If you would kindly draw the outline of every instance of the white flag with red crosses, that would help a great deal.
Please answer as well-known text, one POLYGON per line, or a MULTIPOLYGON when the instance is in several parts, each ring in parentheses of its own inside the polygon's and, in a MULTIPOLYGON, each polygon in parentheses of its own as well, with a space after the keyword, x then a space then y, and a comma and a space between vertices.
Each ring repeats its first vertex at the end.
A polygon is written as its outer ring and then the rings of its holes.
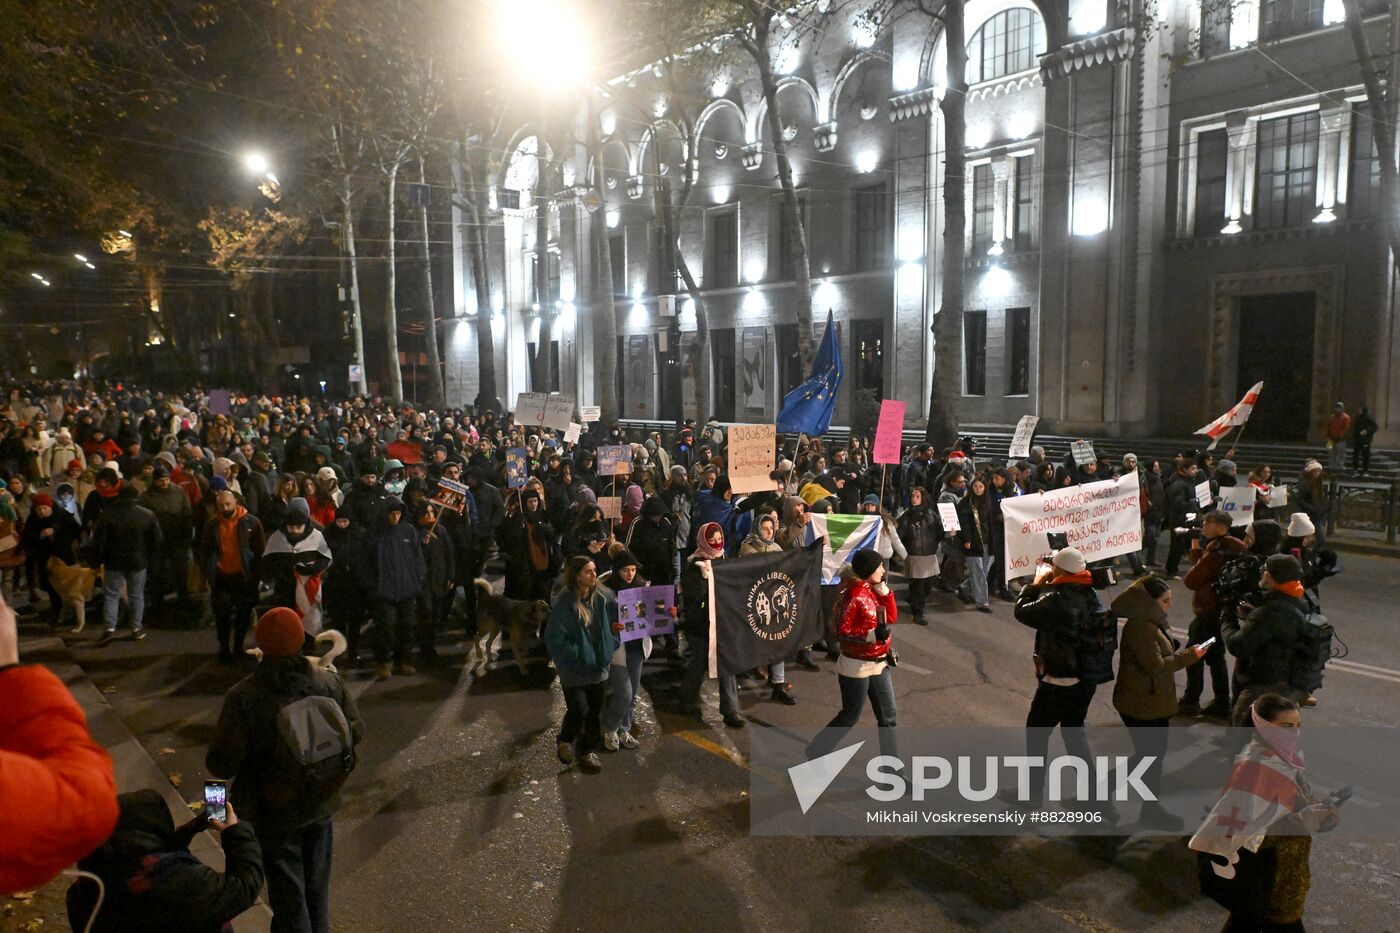
POLYGON ((1298 802, 1299 790, 1296 780, 1297 769, 1255 742, 1237 760, 1221 796, 1189 843, 1190 849, 1226 858, 1228 865, 1213 864, 1216 875, 1228 879, 1234 876, 1240 848, 1256 853, 1271 825, 1292 814, 1298 802))
POLYGON ((1210 436, 1213 440, 1207 449, 1213 450, 1221 438, 1236 426, 1242 426, 1247 422, 1258 399, 1264 383, 1260 381, 1253 386, 1236 405, 1209 424, 1199 429, 1194 434, 1210 436))

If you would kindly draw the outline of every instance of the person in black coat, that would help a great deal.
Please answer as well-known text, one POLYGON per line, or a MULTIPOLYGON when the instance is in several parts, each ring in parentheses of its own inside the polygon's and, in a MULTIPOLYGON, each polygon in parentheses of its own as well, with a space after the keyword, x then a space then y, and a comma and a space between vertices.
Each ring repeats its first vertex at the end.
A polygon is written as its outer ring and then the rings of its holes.
POLYGON ((970 483, 968 493, 957 502, 956 506, 960 527, 955 540, 956 547, 966 566, 967 578, 964 585, 968 588, 968 597, 980 612, 990 612, 988 578, 993 552, 993 530, 995 526, 992 498, 985 475, 976 475, 970 483))
POLYGON ((35 497, 33 508, 23 528, 23 542, 29 578, 36 579, 49 597, 49 612, 55 621, 62 607, 62 601, 49 578, 46 565, 51 557, 57 557, 66 564, 73 564, 76 560, 77 543, 82 529, 76 518, 65 509, 56 508, 52 498, 43 492, 35 497))
POLYGON ((437 631, 449 607, 456 574, 456 556, 451 536, 439 521, 434 528, 437 507, 429 506, 417 517, 426 569, 426 578, 418 599, 417 619, 415 631, 420 663, 430 665, 436 662, 437 654, 435 646, 437 631))
POLYGON ((360 632, 372 601, 372 595, 364 584, 363 570, 369 560, 372 541, 369 529, 354 522, 351 511, 342 505, 337 512, 336 521, 325 529, 324 537, 332 552, 332 561, 323 581, 323 603, 333 626, 345 634, 347 640, 346 665, 353 666, 359 663, 358 647, 360 632))
MULTIPOLYGON (((99 911, 91 927, 94 933, 142 933, 156 929, 170 933, 216 933, 255 903, 265 878, 260 846, 250 824, 239 822, 231 804, 225 822, 214 822, 204 813, 177 829, 164 799, 156 790, 146 789, 120 795, 117 799, 120 813, 115 831, 97 850, 79 862, 79 868, 101 878, 105 888, 99 911), (190 841, 206 828, 218 833, 224 853, 225 872, 217 872, 189 852, 190 841)), ((72 930, 85 930, 99 906, 97 885, 82 877, 67 889, 67 914, 72 930)))
POLYGON ((145 638, 143 625, 146 575, 149 563, 159 551, 163 540, 159 524, 154 514, 137 502, 137 492, 134 487, 122 484, 113 504, 101 513, 94 530, 94 544, 99 563, 103 566, 104 633, 98 645, 111 641, 116 635, 120 599, 125 585, 129 605, 132 637, 138 640, 145 638))
POLYGON ((374 648, 376 661, 375 680, 387 680, 392 673, 411 675, 417 673, 408 657, 418 598, 426 581, 427 568, 418 531, 409 521, 404 521, 406 508, 401 499, 390 497, 384 501, 384 512, 371 548, 365 576, 371 583, 375 604, 374 648))
POLYGON ((645 500, 639 518, 628 527, 627 548, 639 561, 642 576, 656 585, 676 584, 674 564, 676 541, 676 529, 667 512, 666 504, 656 495, 645 500))

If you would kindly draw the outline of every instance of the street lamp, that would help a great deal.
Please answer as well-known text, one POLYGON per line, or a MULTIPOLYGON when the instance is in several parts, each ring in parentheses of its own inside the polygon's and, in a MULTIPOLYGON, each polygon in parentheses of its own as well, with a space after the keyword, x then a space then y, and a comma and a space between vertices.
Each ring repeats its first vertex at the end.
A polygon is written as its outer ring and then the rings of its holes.
POLYGON ((245 153, 243 160, 245 169, 252 175, 259 179, 259 188, 262 193, 271 200, 276 201, 280 198, 280 184, 277 178, 270 170, 270 163, 265 154, 260 151, 255 150, 245 153))
POLYGON ((51 285, 50 281, 42 274, 37 272, 30 272, 31 277, 38 281, 46 287, 50 287, 51 285))
POLYGON ((538 85, 538 90, 554 92, 580 87, 590 69, 590 36, 584 20, 577 15, 577 5, 563 0, 499 0, 497 7, 503 49, 519 48, 523 44, 530 48, 532 54, 511 56, 510 61, 522 79, 538 85))

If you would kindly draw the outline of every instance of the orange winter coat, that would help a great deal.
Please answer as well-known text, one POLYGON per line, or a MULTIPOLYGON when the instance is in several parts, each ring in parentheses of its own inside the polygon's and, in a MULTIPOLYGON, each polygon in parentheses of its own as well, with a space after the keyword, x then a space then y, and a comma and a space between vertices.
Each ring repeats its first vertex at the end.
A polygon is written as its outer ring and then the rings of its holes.
POLYGON ((112 760, 90 737, 82 711, 61 681, 42 666, 18 666, 0 670, 0 895, 32 889, 45 883, 105 842, 119 817, 112 760))

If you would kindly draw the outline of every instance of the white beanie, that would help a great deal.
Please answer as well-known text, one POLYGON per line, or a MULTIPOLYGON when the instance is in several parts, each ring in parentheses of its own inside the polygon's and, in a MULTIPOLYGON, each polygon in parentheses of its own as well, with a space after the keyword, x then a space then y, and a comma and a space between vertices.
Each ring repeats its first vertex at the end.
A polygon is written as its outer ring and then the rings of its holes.
POLYGON ((1087 568, 1087 563, 1079 550, 1072 547, 1066 547, 1056 552, 1052 558, 1052 564, 1057 568, 1067 573, 1076 574, 1084 572, 1087 568))
POLYGON ((1289 537, 1302 538, 1316 533, 1315 525, 1306 513, 1298 512, 1291 515, 1286 533, 1289 537))

